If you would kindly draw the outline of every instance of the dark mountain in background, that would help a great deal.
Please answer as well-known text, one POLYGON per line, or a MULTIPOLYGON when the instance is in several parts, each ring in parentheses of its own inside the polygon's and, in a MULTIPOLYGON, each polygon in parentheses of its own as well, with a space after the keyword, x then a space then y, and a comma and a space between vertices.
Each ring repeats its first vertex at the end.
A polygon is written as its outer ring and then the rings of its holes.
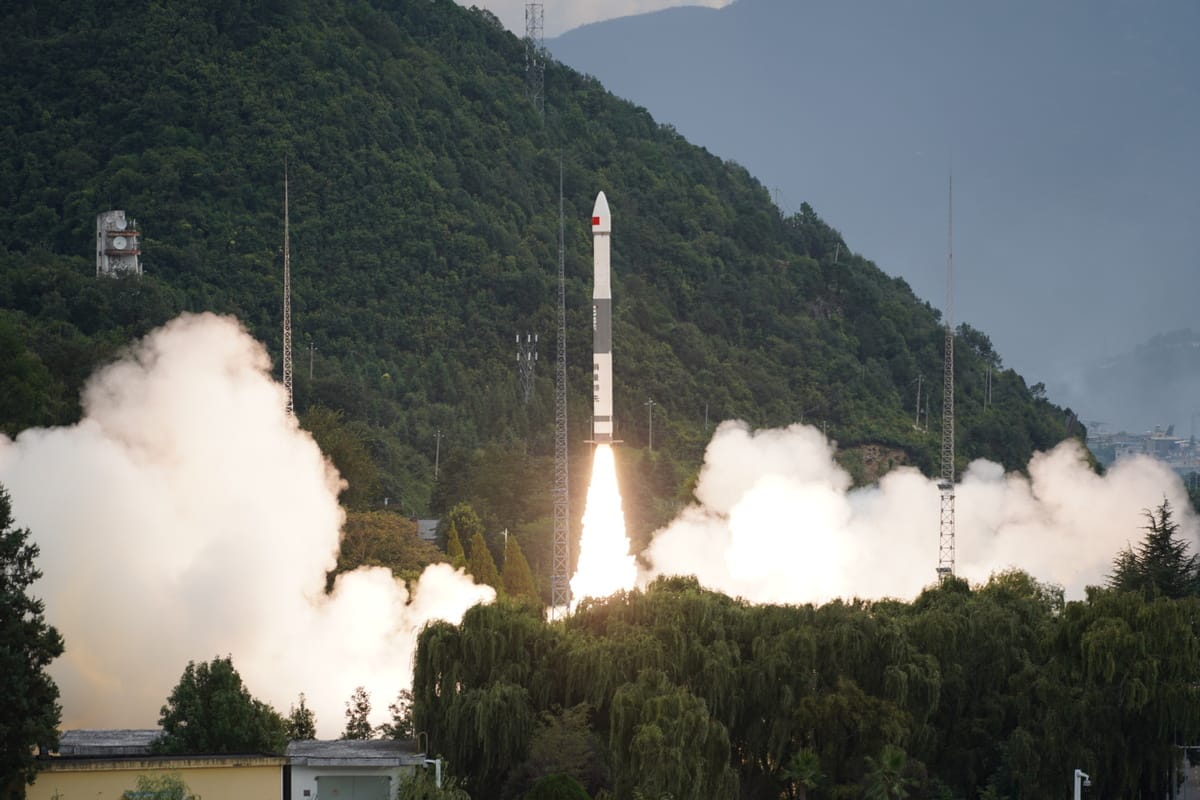
POLYGON ((1061 376, 1059 385, 1050 387, 1055 397, 1070 399, 1089 409, 1092 432, 1117 433, 1147 433, 1158 427, 1164 430, 1173 425, 1176 436, 1190 436, 1195 434, 1195 422, 1200 413, 1200 335, 1188 328, 1156 336, 1126 353, 1088 364, 1084 368, 1061 376))
MULTIPOLYGON (((440 514, 459 500, 473 503, 492 532, 507 527, 536 538, 531 563, 550 534, 559 166, 565 191, 570 412, 575 482, 585 481, 589 415, 591 243, 586 221, 596 193, 604 188, 613 207, 615 395, 631 529, 642 541, 685 497, 714 423, 732 417, 765 427, 805 421, 826 427, 860 481, 889 466, 868 463, 882 446, 888 462, 933 467, 938 451, 939 392, 913 419, 918 379, 935 386, 942 372, 942 330, 937 311, 852 249, 808 204, 782 215, 762 184, 567 66, 548 64, 544 123, 525 96, 525 47, 490 15, 441 0, 338 3, 308 0, 134 2, 115 16, 76 1, 4 9, 0 71, 0 426, 11 435, 30 425, 63 424, 78 419, 77 392, 91 369, 129 341, 186 309, 235 314, 278 357, 281 336, 282 196, 285 158, 290 175, 297 410, 329 439, 370 458, 353 460, 361 507, 389 501, 409 514, 440 514), (96 280, 92 258, 96 213, 123 208, 140 223, 146 276, 139 279, 96 280), (514 333, 539 332, 541 351, 532 400, 522 402, 515 371, 514 333), (654 451, 647 449, 648 398, 654 398, 654 451)), ((958 347, 959 458, 991 457, 1013 470, 1078 427, 1012 370, 1002 370, 986 335, 963 326, 958 347), (993 403, 985 409, 982 386, 989 367, 995 372, 993 403)), ((938 252, 946 232, 933 220, 904 234, 938 252)))
MULTIPOLYGON (((855 245, 940 308, 943 304, 947 173, 953 168, 956 283, 955 317, 989 332, 1010 364, 1053 389, 1086 365, 1133 348, 1158 334, 1193 324, 1194 300, 1200 290, 1200 162, 1194 144, 1200 132, 1200 56, 1192 40, 1200 25, 1200 5, 1182 0, 1137 4, 1117 0, 983 4, 933 0, 899 4, 885 0, 737 0, 723 9, 679 8, 587 25, 548 42, 555 57, 588 74, 715 154, 745 165, 791 210, 807 200, 855 245)), ((1050 395, 1092 418, 1104 418, 1105 397, 1050 395)), ((1135 419, 1191 413, 1190 402, 1180 397, 1170 410, 1145 408, 1135 419)))

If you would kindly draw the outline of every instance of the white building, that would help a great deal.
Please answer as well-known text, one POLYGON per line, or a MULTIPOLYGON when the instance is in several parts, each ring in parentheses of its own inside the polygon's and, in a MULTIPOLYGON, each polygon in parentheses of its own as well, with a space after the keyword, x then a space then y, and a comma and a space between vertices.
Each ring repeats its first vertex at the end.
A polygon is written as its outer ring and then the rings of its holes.
POLYGON ((418 767, 424 767, 424 754, 417 752, 414 741, 376 740, 307 740, 290 742, 287 749, 290 777, 286 782, 290 788, 290 800, 390 800, 399 788, 400 781, 411 777, 418 767))

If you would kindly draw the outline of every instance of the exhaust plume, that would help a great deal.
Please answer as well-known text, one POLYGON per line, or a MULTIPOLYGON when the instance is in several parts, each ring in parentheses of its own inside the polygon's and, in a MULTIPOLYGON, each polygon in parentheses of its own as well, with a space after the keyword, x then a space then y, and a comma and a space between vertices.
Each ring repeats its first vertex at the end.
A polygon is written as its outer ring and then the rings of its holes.
MULTIPOLYGON (((708 447, 692 505, 656 534, 644 555, 652 567, 641 579, 647 581, 658 575, 693 574, 707 587, 760 603, 822 602, 835 598, 911 598, 936 580, 940 496, 935 482, 909 467, 886 474, 876 486, 850 490, 851 478, 834 460, 834 447, 815 429, 801 425, 754 432, 743 422, 728 421, 720 425, 708 447)), ((970 464, 956 489, 957 575, 975 583, 985 581, 994 572, 1018 567, 1040 580, 1062 585, 1069 600, 1082 597, 1086 586, 1104 583, 1117 553, 1144 536, 1145 512, 1168 498, 1186 537, 1196 549, 1198 525, 1182 483, 1166 465, 1144 456, 1120 461, 1100 477, 1089 468, 1079 443, 1070 440, 1032 458, 1027 475, 1005 474, 999 465, 981 459, 970 464)))
POLYGON ((334 567, 343 515, 336 498, 343 482, 310 437, 285 410, 285 390, 271 379, 268 353, 233 318, 187 314, 156 330, 116 362, 97 371, 83 391, 83 420, 71 427, 25 430, 13 442, 0 435, 0 480, 11 493, 16 524, 31 529, 44 576, 34 590, 46 603, 46 617, 63 635, 67 652, 50 669, 62 692, 64 727, 151 727, 189 660, 202 661, 229 654, 251 693, 285 713, 304 691, 323 737, 337 736, 344 723, 345 702, 360 684, 372 694, 372 723, 382 723, 399 690, 410 686, 416 634, 430 619, 460 620, 467 607, 494 599, 494 592, 444 564, 430 565, 411 594, 382 567, 340 575, 330 596, 323 593, 326 572, 334 567))

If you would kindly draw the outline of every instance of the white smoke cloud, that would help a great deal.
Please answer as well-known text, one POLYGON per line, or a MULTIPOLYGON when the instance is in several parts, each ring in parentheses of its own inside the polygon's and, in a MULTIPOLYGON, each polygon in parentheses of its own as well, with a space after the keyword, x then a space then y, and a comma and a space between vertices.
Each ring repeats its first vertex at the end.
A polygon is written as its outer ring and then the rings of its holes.
POLYGON ((154 726, 160 708, 188 662, 229 654, 251 692, 284 713, 304 691, 323 736, 336 736, 344 726, 345 703, 357 685, 366 686, 373 700, 373 722, 383 722, 400 688, 410 686, 416 634, 430 619, 460 620, 467 607, 494 599, 494 592, 446 565, 429 566, 411 596, 384 568, 364 569, 339 577, 331 597, 323 594, 326 571, 334 567, 343 515, 335 497, 342 482, 309 435, 284 410, 284 389, 270 378, 268 353, 232 319, 207 314, 182 316, 147 337, 120 360, 96 372, 84 391, 82 422, 68 428, 26 430, 12 442, 0 435, 0 481, 10 492, 17 524, 31 529, 44 576, 33 591, 46 601, 47 619, 63 633, 67 652, 50 668, 63 693, 64 727, 154 726))
MULTIPOLYGON (((836 597, 911 598, 936 580, 940 505, 938 485, 912 468, 895 469, 873 487, 849 490, 850 478, 833 459, 834 449, 817 430, 799 424, 783 429, 752 431, 742 422, 724 422, 708 446, 693 505, 654 537, 644 556, 653 565, 644 581, 663 574, 694 574, 707 587, 756 602, 822 602, 836 597)), ((1064 442, 1048 453, 1035 454, 1027 476, 1004 473, 1000 466, 980 459, 970 465, 956 489, 956 574, 973 582, 982 582, 995 572, 1014 567, 1064 587, 1068 598, 1082 598, 1086 586, 1103 583, 1119 550, 1143 537, 1144 513, 1168 498, 1185 535, 1196 549, 1198 526, 1182 483, 1167 466, 1145 456, 1121 461, 1101 477, 1090 469, 1077 442, 1064 442)))

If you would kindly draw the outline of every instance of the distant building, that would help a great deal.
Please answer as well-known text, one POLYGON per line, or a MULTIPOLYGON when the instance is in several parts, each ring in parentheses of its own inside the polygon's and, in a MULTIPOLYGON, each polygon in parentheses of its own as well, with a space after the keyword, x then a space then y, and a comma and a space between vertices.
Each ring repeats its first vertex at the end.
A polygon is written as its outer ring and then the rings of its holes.
POLYGON ((437 543, 437 529, 440 522, 440 519, 423 519, 411 518, 417 527, 417 534, 420 539, 427 542, 433 543, 437 543))
POLYGON ((96 238, 96 277, 113 276, 124 273, 142 274, 140 259, 140 233, 137 229, 135 220, 126 218, 124 210, 110 210, 97 215, 96 238))
POLYGON ((117 800, 127 791, 135 789, 139 777, 178 773, 195 796, 231 800, 257 800, 283 797, 285 757, 265 754, 161 756, 151 754, 151 742, 162 732, 156 728, 126 730, 73 730, 62 733, 58 752, 44 757, 35 781, 26 791, 26 800, 52 800, 56 798, 96 797, 117 800))
POLYGON ((122 730, 72 730, 63 732, 57 752, 41 755, 37 779, 26 791, 27 800, 46 800, 96 797, 117 800, 137 786, 138 778, 177 773, 196 797, 234 800, 392 800, 403 781, 425 766, 424 753, 418 752, 414 741, 376 740, 297 741, 289 743, 286 756, 260 753, 224 755, 153 755, 152 743, 161 733, 161 729, 126 729, 122 730))
POLYGON ((424 767, 424 754, 417 752, 415 742, 390 740, 310 740, 291 742, 288 747, 290 799, 295 800, 324 800, 331 797, 340 800, 390 800, 398 791, 401 781, 412 777, 416 769, 424 767))

